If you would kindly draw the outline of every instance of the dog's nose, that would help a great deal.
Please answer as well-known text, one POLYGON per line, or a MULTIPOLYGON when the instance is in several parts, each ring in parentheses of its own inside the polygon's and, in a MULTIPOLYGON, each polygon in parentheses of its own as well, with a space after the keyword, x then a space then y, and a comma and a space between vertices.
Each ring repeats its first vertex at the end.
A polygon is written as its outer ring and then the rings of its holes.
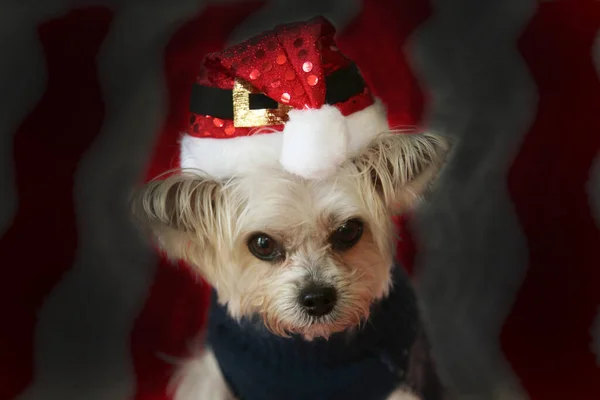
POLYGON ((337 298, 336 290, 332 287, 328 286, 312 286, 303 290, 300 295, 300 302, 308 314, 316 317, 323 316, 330 313, 334 308, 337 298))

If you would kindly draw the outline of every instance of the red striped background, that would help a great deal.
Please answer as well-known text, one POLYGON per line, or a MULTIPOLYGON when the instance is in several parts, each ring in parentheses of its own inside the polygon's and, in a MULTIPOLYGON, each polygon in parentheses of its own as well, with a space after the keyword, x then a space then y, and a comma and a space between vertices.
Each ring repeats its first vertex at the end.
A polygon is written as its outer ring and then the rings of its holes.
POLYGON ((529 270, 514 307, 505 325, 502 337, 504 351, 532 399, 600 399, 600 371, 593 353, 591 328, 600 303, 600 232, 591 215, 586 187, 593 162, 600 152, 600 83, 592 60, 593 46, 600 27, 600 1, 569 1, 544 2, 519 41, 519 48, 530 69, 539 93, 539 105, 535 121, 524 141, 509 173, 509 188, 529 247, 529 270))
MULTIPOLYGON (((600 83, 590 55, 600 27, 600 3, 592 0, 557 0, 543 3, 519 41, 519 49, 537 85, 539 104, 535 122, 527 135, 509 174, 508 186, 529 245, 529 271, 514 308, 503 329, 502 344, 504 352, 533 400, 600 398, 600 373, 592 353, 590 328, 600 302, 600 234, 591 217, 585 188, 593 161, 600 149, 600 83)), ((0 293, 0 310, 4 323, 0 343, 0 399, 12 399, 33 380, 34 351, 33 340, 37 312, 49 292, 73 263, 78 240, 73 209, 73 176, 81 156, 99 132, 104 118, 104 106, 97 77, 96 56, 113 18, 113 13, 105 8, 85 8, 42 24, 38 30, 47 61, 48 85, 45 94, 15 134, 14 148, 19 208, 13 223, 0 242, 1 260, 6 260, 0 293)), ((339 33, 338 46, 361 66, 372 88, 389 106, 392 125, 419 124, 428 102, 428 88, 420 88, 407 61, 404 42, 434 12, 425 1, 366 0, 360 16, 339 33)), ((186 353, 186 340, 192 338, 202 325, 207 292, 184 267, 174 267, 161 262, 144 308, 131 335, 133 363, 137 378, 136 400, 168 400, 165 389, 172 367, 158 356, 159 352, 178 357, 186 353)), ((261 1, 210 7, 177 31, 165 50, 165 67, 170 109, 144 180, 178 164, 176 140, 186 118, 185 104, 201 57, 208 52, 221 48, 237 24, 262 5, 261 1)), ((414 268, 414 244, 405 228, 398 254, 410 271, 414 268)))

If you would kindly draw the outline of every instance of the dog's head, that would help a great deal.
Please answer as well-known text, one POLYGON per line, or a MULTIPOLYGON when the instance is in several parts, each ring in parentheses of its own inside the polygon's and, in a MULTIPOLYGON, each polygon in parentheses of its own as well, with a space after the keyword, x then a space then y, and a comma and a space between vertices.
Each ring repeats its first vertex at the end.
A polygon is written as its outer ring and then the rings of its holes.
POLYGON ((411 209, 426 190, 442 164, 448 145, 442 137, 429 134, 383 134, 375 139, 364 152, 347 161, 333 177, 319 181, 304 180, 278 168, 254 170, 223 182, 195 173, 182 173, 148 183, 137 192, 133 199, 134 213, 143 224, 151 229, 161 248, 172 258, 184 260, 198 271, 217 290, 219 301, 225 305, 233 318, 260 315, 269 329, 277 335, 299 334, 308 339, 319 336, 327 337, 333 333, 357 326, 368 316, 371 304, 389 293, 395 233, 391 216, 411 209))

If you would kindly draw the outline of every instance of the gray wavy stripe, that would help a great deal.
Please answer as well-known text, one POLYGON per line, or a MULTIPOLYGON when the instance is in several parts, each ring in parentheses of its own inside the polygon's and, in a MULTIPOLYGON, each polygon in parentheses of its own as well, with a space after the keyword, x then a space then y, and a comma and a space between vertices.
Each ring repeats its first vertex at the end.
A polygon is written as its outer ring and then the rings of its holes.
MULTIPOLYGON (((590 179, 588 185, 588 189, 590 205, 593 217, 595 218, 598 229, 600 229, 600 153, 599 153, 590 172, 590 179)), ((593 328, 593 349, 595 352, 598 365, 600 366, 600 305, 599 305, 597 318, 593 328)), ((593 50, 593 55, 594 63, 600 80, 600 31, 599 29, 593 50)))
POLYGON ((135 320, 145 302, 155 271, 156 262, 153 254, 128 222, 126 200, 131 188, 143 175, 153 142, 165 115, 166 90, 163 75, 163 51, 175 28, 200 7, 195 0, 165 0, 139 4, 123 1, 98 58, 99 76, 107 109, 107 116, 100 134, 84 156, 78 168, 74 193, 80 242, 75 263, 49 295, 40 311, 35 340, 35 378, 30 387, 20 396, 19 400, 115 400, 131 398, 136 386, 131 356, 130 339, 135 320))
POLYGON ((424 88, 434 96, 426 121, 433 130, 448 134, 456 140, 456 145, 429 204, 419 210, 416 221, 417 239, 422 250, 416 264, 420 272, 418 289, 432 342, 434 355, 438 362, 442 378, 460 399, 521 399, 526 398, 517 378, 502 353, 499 338, 502 326, 512 306, 527 269, 527 245, 507 189, 507 173, 535 116, 537 98, 536 89, 517 47, 517 40, 534 14, 536 1, 530 0, 492 1, 475 0, 433 1, 433 16, 414 34, 408 50, 424 88))

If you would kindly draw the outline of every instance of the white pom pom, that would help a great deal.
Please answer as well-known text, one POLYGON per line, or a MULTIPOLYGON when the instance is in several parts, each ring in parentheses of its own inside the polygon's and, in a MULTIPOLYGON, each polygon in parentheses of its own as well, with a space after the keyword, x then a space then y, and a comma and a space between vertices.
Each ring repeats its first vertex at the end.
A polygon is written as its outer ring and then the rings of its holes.
POLYGON ((293 110, 289 112, 289 120, 284 127, 282 148, 280 162, 285 169, 290 172, 308 179, 322 179, 332 175, 346 159, 348 154, 348 128, 346 119, 337 108, 329 105, 324 105, 321 109, 293 110))

